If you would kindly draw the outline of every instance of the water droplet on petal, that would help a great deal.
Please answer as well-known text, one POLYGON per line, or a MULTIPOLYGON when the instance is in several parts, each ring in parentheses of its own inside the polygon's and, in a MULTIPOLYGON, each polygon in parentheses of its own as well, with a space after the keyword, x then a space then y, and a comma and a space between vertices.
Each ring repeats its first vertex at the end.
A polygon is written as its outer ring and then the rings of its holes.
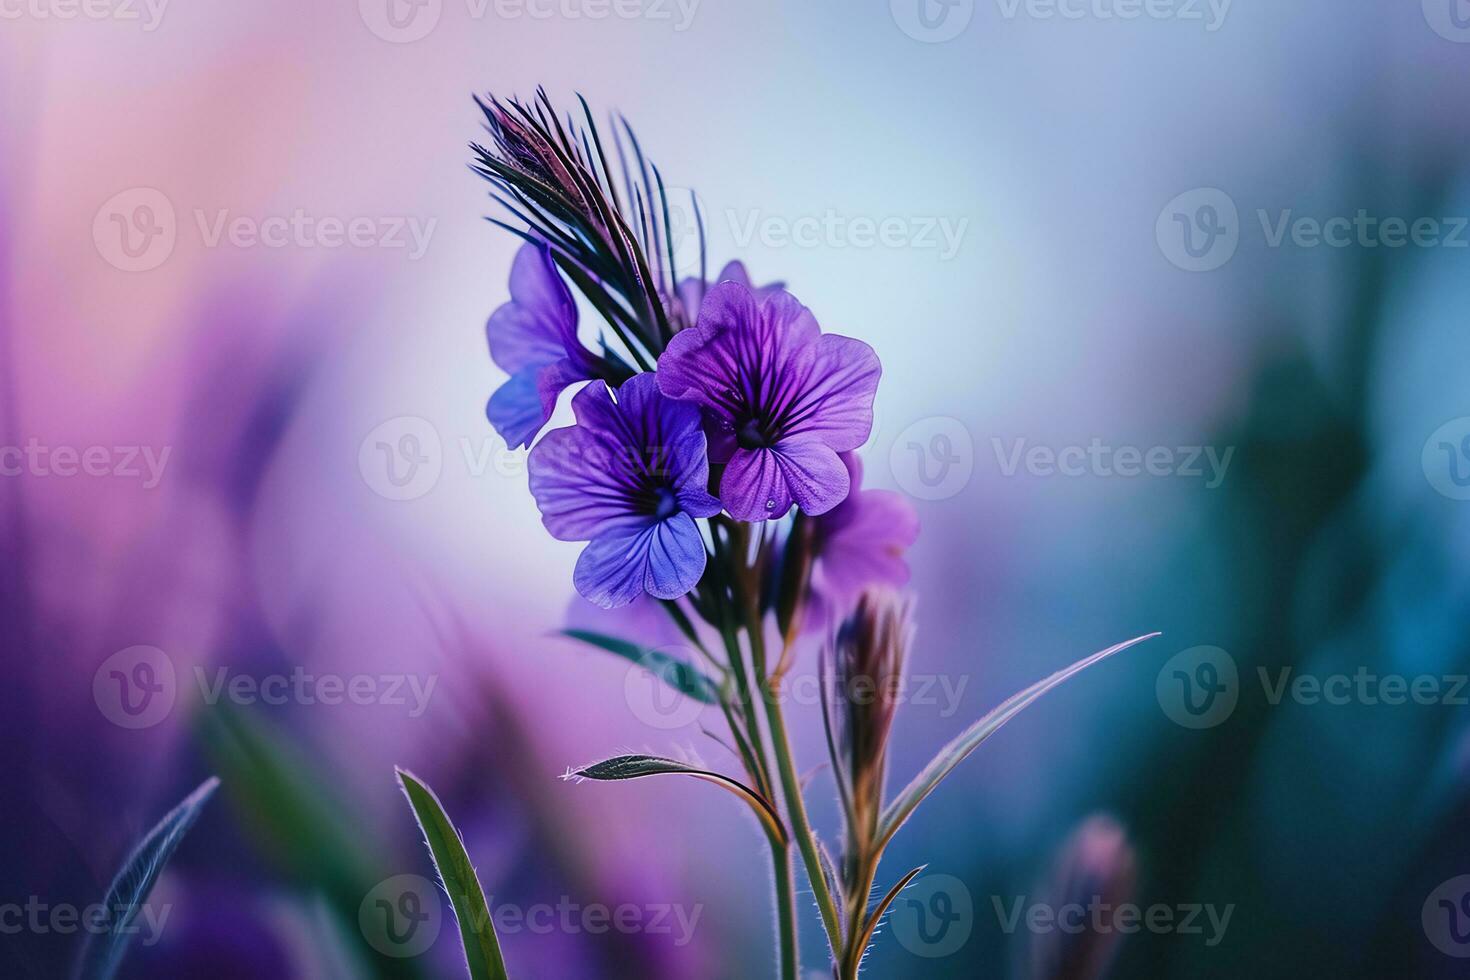
POLYGON ((768 499, 765 504, 766 510, 774 510, 775 506, 775 502, 774 499, 768 499))

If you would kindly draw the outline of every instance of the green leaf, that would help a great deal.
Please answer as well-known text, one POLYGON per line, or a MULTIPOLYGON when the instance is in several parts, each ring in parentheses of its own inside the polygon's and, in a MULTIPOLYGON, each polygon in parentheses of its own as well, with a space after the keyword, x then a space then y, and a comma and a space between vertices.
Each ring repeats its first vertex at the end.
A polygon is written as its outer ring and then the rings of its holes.
POLYGON ((863 954, 871 943, 878 926, 888 909, 900 892, 928 866, 924 865, 912 870, 895 883, 875 907, 853 947, 860 962, 863 954))
POLYGON ((705 704, 717 704, 719 688, 716 683, 691 664, 663 652, 599 633, 577 629, 562 630, 563 635, 600 648, 642 666, 676 690, 705 704))
POLYGON ((702 769, 671 759, 646 755, 622 755, 582 768, 568 771, 563 778, 602 781, 618 781, 657 775, 674 774, 688 775, 715 784, 732 792, 749 804, 768 834, 784 843, 789 840, 780 819, 771 803, 756 791, 735 779, 713 771, 702 769))
POLYGON ((1050 690, 1081 671, 1113 655, 1160 634, 1156 632, 1121 643, 1085 658, 1012 696, 972 725, 942 749, 885 810, 878 829, 878 839, 885 844, 911 815, 916 807, 973 751, 1007 722, 1050 690))
POLYGON ((80 954, 75 974, 78 980, 109 980, 116 973, 132 933, 130 926, 169 859, 219 784, 219 780, 211 776, 159 821, 135 847, 113 880, 102 902, 107 918, 107 928, 100 932, 89 932, 80 954))
POLYGON ((414 775, 401 768, 395 768, 396 773, 422 832, 444 889, 450 897, 459 926, 470 977, 474 980, 506 980, 507 974, 495 930, 482 888, 460 837, 433 791, 414 775))

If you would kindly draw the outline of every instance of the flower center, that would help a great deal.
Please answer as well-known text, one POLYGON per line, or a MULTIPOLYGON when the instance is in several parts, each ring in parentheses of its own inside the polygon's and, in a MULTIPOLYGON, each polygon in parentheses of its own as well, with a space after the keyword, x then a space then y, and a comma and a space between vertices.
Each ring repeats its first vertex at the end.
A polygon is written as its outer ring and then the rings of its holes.
POLYGON ((759 420, 752 418, 740 424, 736 430, 736 437, 737 443, 741 448, 749 450, 769 447, 773 442, 759 420))
POLYGON ((655 491, 655 520, 664 521, 679 511, 679 504, 673 491, 666 487, 658 487, 655 491))

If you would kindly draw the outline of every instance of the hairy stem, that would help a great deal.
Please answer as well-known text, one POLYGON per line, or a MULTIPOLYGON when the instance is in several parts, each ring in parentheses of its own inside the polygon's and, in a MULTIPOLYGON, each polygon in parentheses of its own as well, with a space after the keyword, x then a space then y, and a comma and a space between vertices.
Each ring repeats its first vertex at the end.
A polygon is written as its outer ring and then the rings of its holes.
POLYGON ((773 874, 776 892, 782 980, 797 980, 799 957, 796 914, 794 899, 794 872, 789 844, 772 835, 769 838, 773 861, 773 874))

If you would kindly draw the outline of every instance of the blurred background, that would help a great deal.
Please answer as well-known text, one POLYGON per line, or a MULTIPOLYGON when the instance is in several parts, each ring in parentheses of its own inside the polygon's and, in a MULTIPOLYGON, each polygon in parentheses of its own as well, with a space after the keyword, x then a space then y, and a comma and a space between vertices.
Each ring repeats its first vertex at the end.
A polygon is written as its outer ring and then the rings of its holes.
MULTIPOLYGON (((0 619, 7 671, 0 689, 0 975, 63 977, 84 936, 54 911, 96 903, 134 840, 209 773, 224 785, 161 879, 122 972, 129 977, 430 977, 459 975, 459 940, 391 767, 408 765, 440 790, 496 907, 513 977, 748 977, 774 973, 769 881, 758 828, 722 794, 685 781, 579 786, 557 780, 566 767, 632 748, 735 764, 700 728, 716 720, 658 703, 624 663, 554 634, 597 616, 570 588, 577 547, 548 538, 525 486, 524 453, 507 451, 482 414, 502 375, 488 359, 482 324, 504 298, 514 239, 482 220, 495 212, 465 148, 481 135, 471 92, 551 96, 626 114, 677 196, 698 192, 715 265, 740 257, 758 282, 783 279, 827 329, 870 341, 885 364, 866 479, 908 494, 924 525, 911 559, 920 626, 890 766, 897 787, 960 729, 1012 692, 1094 650, 1153 629, 1165 635, 1069 682, 986 743, 903 830, 882 877, 929 865, 877 938, 871 976, 1363 977, 1460 975, 1470 948, 1469 643, 1462 625, 1470 593, 1470 329, 1470 7, 1460 0, 1354 6, 1323 0, 864 0, 443 0, 203 5, 174 0, 20 0, 0 6, 0 619), (423 923, 407 942, 368 924, 386 906, 423 923), (1049 926, 1046 913, 1075 901, 1089 911, 1084 934, 1049 926)), ((803 766, 825 758, 815 700, 790 711, 803 766)), ((818 829, 832 837, 838 810, 821 772, 811 792, 818 829)), ((806 914, 802 963, 822 975, 821 931, 806 914)), ((815 650, 805 649, 794 676, 815 678, 815 650)))

